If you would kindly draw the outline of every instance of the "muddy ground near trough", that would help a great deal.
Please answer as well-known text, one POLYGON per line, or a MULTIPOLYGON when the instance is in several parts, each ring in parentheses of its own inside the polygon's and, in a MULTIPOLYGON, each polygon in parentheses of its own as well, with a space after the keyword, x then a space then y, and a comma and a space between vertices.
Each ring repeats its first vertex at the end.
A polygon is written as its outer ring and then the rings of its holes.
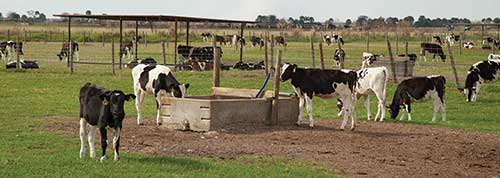
MULTIPOLYGON (((324 120, 317 121, 315 129, 310 129, 305 125, 300 127, 294 126, 281 126, 247 127, 243 129, 229 129, 216 132, 199 133, 193 132, 168 130, 156 126, 152 120, 146 120, 144 127, 136 124, 135 118, 127 118, 124 124, 121 141, 121 150, 128 152, 141 153, 149 155, 194 156, 231 159, 243 156, 274 157, 291 158, 301 160, 306 160, 333 170, 346 177, 498 177, 500 173, 500 134, 429 126, 392 123, 377 123, 365 121, 359 122, 355 131, 339 131, 340 121, 324 120)), ((50 119, 51 124, 46 124, 43 129, 72 135, 78 139, 79 121, 59 121, 55 119, 50 119)), ((100 148, 98 141, 95 147, 100 148)))

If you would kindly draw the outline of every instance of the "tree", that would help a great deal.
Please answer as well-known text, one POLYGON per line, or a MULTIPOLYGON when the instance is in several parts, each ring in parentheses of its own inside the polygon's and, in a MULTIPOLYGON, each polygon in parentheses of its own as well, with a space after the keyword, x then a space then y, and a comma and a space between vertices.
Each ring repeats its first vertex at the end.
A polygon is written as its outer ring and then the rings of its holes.
POLYGON ((20 15, 15 12, 9 12, 7 15, 7 19, 13 20, 15 21, 19 21, 21 17, 20 15))
POLYGON ((92 15, 92 14, 91 10, 86 10, 85 14, 88 15, 92 15))
POLYGON ((404 18, 403 21, 411 25, 413 25, 413 24, 415 20, 412 16, 408 16, 404 18))
POLYGON ((41 22, 45 22, 47 19, 45 14, 43 13, 41 13, 38 18, 38 21, 41 22))
POLYGON ((356 21, 356 23, 358 26, 362 26, 367 25, 369 19, 368 16, 364 15, 362 15, 358 17, 356 21))
POLYGON ((399 23, 399 19, 396 17, 390 17, 386 18, 386 21, 385 21, 387 25, 392 26, 394 26, 398 24, 399 23))
MULTIPOLYGON (((498 24, 499 22, 500 24, 500 18, 495 18, 493 21, 493 22, 498 24)), ((1 15, 1 14, 0 13, 0 15, 1 15)))
POLYGON ((352 20, 351 19, 347 19, 344 25, 344 28, 350 28, 352 25, 352 20))
POLYGON ((29 20, 28 16, 23 14, 21 17, 21 21, 26 22, 29 20))
POLYGON ((3 20, 3 15, 0 11, 0 20, 3 20))

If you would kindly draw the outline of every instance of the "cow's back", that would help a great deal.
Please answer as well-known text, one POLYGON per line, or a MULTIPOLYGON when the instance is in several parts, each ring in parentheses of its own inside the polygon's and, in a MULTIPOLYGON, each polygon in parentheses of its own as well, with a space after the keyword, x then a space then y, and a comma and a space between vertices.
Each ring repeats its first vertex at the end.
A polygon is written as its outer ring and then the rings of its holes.
POLYGON ((152 83, 160 74, 164 74, 167 75, 171 72, 170 68, 167 67, 162 65, 154 65, 140 64, 138 65, 132 69, 132 74, 134 83, 134 87, 136 87, 136 91, 138 88, 144 92, 151 94, 153 93, 153 87, 152 83))

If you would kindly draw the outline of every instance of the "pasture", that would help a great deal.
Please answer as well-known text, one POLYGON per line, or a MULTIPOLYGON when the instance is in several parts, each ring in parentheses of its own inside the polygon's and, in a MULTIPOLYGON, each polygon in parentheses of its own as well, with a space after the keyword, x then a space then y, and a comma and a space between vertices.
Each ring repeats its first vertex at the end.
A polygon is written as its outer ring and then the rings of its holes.
MULTIPOLYGON (((415 76, 439 74, 447 77, 446 103, 447 121, 431 123, 432 102, 417 103, 413 105, 413 121, 393 121, 386 116, 386 123, 367 121, 363 102, 358 102, 356 109, 359 123, 356 131, 339 131, 340 124, 334 99, 314 98, 314 117, 318 120, 316 129, 310 130, 305 126, 274 126, 241 130, 227 130, 215 133, 198 133, 164 130, 154 126, 155 106, 153 97, 147 97, 143 108, 146 126, 136 126, 135 121, 136 111, 133 102, 126 103, 126 120, 123 130, 122 157, 119 162, 107 161, 101 164, 96 160, 78 158, 79 143, 78 138, 78 90, 84 83, 91 82, 109 89, 120 89, 127 93, 133 92, 130 70, 125 68, 112 75, 110 66, 75 65, 75 73, 70 74, 65 62, 59 62, 56 56, 61 46, 60 42, 28 42, 25 46, 25 59, 37 59, 41 65, 40 70, 12 70, 0 69, 0 133, 0 175, 7 177, 95 177, 264 177, 329 177, 336 176, 359 177, 404 177, 410 175, 421 177, 488 177, 500 174, 500 150, 497 145, 500 131, 498 114, 500 83, 484 84, 476 103, 467 103, 462 93, 456 89, 449 63, 422 61, 415 68, 415 76)), ((265 77, 264 71, 232 71, 221 71, 221 87, 247 88, 258 89, 265 77)), ((211 85, 211 72, 178 71, 174 74, 180 82, 191 84, 187 95, 209 95, 211 85)), ((310 42, 291 42, 284 52, 283 61, 297 64, 302 67, 311 66, 310 42)), ((484 60, 491 51, 465 50, 459 56, 454 47, 455 59, 460 80, 463 86, 467 68, 477 61, 484 60)), ((85 61, 110 61, 111 51, 110 44, 88 43, 80 46, 80 60, 85 61)), ((367 45, 361 40, 352 42, 348 40, 344 48, 347 54, 345 68, 358 69, 361 65, 361 55, 367 45)), ((161 44, 151 43, 147 46, 140 44, 139 58, 152 57, 161 62, 161 44)), ((257 62, 263 59, 264 52, 258 48, 245 47, 243 60, 257 62)), ((223 63, 235 63, 238 59, 237 51, 229 47, 223 47, 223 63)), ((371 52, 388 54, 385 40, 371 41, 371 52)), ((327 68, 333 68, 333 46, 325 47, 325 59, 327 68)), ((410 53, 417 53, 420 41, 414 40, 409 43, 410 53)), ((396 85, 391 83, 387 92, 388 103, 392 98, 396 85)), ((290 83, 282 83, 282 92, 293 92, 290 83)), ((173 44, 169 45, 166 59, 172 61, 173 44)), ((316 51, 316 66, 319 67, 319 51, 316 51)), ((209 45, 195 40, 194 46, 209 45)), ((375 112, 376 100, 372 99, 372 112, 375 112)), ((404 50, 400 43, 399 54, 404 50)))

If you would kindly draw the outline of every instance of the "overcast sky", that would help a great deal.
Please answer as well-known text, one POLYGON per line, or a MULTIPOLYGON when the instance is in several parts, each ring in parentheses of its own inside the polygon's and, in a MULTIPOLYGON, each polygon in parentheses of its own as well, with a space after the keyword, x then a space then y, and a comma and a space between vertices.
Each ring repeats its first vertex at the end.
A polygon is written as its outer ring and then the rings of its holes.
POLYGON ((65 12, 74 13, 84 13, 87 9, 91 10, 94 14, 102 13, 113 14, 120 14, 183 15, 187 16, 221 18, 231 19, 254 20, 257 15, 262 14, 274 14, 280 17, 297 17, 302 15, 315 17, 316 21, 323 21, 329 18, 337 19, 344 21, 348 18, 355 19, 360 15, 366 15, 370 17, 377 17, 381 16, 385 17, 394 16, 401 18, 410 15, 416 18, 421 15, 433 18, 440 17, 464 17, 474 20, 479 20, 484 17, 500 17, 500 0, 367 0, 365 1, 359 0, 245 0, 134 0, 0 0, 0 11, 4 14, 11 11, 20 12, 24 13, 28 10, 38 10, 44 13, 51 19, 52 14, 65 12))

